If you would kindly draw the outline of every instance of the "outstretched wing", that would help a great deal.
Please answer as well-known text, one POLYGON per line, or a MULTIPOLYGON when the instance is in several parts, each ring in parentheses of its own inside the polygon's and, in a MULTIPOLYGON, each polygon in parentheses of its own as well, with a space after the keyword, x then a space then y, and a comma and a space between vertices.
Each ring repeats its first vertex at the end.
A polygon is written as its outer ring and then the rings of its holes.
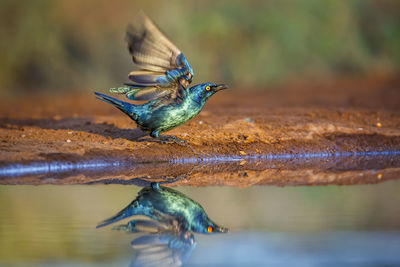
POLYGON ((171 94, 172 98, 177 97, 182 89, 186 89, 193 77, 193 71, 189 63, 183 54, 158 28, 142 11, 138 16, 135 24, 128 26, 127 33, 128 48, 133 60, 141 69, 137 71, 133 71, 129 74, 129 78, 133 83, 125 84, 129 87, 123 87, 111 90, 112 92, 125 94, 129 99, 136 100, 146 100, 160 97, 171 94))

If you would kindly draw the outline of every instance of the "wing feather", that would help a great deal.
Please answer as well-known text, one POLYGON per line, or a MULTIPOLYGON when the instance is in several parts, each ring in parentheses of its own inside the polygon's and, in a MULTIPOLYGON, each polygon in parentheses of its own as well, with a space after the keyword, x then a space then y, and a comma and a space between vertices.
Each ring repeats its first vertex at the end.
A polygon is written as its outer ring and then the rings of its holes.
POLYGON ((170 99, 183 96, 183 92, 191 81, 194 74, 192 68, 184 55, 161 31, 143 12, 140 12, 134 24, 128 25, 126 36, 129 51, 135 64, 137 64, 140 70, 132 71, 128 77, 134 84, 125 83, 129 87, 122 87, 110 90, 111 92, 125 94, 128 99, 135 100, 149 100, 166 96, 170 99))
POLYGON ((143 84, 153 86, 159 85, 160 82, 158 80, 161 78, 165 78, 165 73, 146 71, 133 71, 128 75, 129 79, 138 84, 143 84))
POLYGON ((169 94, 171 94, 171 91, 164 88, 152 87, 146 87, 148 88, 141 89, 134 93, 135 94, 130 94, 128 93, 126 94, 129 99, 136 100, 149 100, 166 96, 169 94))
POLYGON ((179 67, 176 63, 176 59, 181 52, 159 29, 142 11, 138 16, 135 24, 128 26, 127 35, 128 47, 134 62, 144 69, 154 71, 158 71, 162 68, 164 71, 174 69, 179 67))

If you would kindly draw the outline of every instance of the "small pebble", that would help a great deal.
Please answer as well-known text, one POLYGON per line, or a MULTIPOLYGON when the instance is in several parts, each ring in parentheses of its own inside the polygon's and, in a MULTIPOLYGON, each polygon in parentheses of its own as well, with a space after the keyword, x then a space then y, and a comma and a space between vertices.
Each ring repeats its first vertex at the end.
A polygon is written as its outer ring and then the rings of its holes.
POLYGON ((197 122, 201 125, 203 124, 203 121, 201 121, 197 122))
POLYGON ((247 155, 247 153, 243 151, 239 151, 239 154, 245 156, 243 155, 247 155))
POLYGON ((379 121, 377 124, 376 122, 376 127, 378 127, 378 128, 382 127, 382 125, 379 121))
POLYGON ((27 136, 24 134, 21 135, 22 139, 23 138, 27 136))
POLYGON ((241 161, 239 165, 241 166, 246 164, 248 162, 244 160, 242 161, 241 161))
POLYGON ((66 140, 67 143, 71 143, 72 141, 69 139, 66 140))
POLYGON ((73 135, 71 134, 74 132, 70 131, 68 133, 69 135, 73 135))

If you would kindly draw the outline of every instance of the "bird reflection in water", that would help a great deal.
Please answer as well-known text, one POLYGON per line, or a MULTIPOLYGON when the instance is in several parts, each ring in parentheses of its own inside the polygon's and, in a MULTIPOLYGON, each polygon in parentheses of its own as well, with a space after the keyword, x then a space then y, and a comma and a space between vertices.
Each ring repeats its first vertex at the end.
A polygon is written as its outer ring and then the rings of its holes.
POLYGON ((189 257, 195 247, 196 243, 193 233, 211 234, 218 233, 226 233, 229 229, 219 226, 210 220, 201 205, 176 190, 167 187, 163 187, 158 183, 151 183, 151 186, 145 187, 139 192, 137 197, 126 207, 114 216, 101 222, 96 228, 99 228, 135 215, 142 215, 147 217, 152 220, 144 219, 131 220, 127 224, 115 226, 111 229, 134 233, 142 233, 145 234, 136 238, 130 243, 135 250, 135 257, 130 266, 181 266, 189 257))

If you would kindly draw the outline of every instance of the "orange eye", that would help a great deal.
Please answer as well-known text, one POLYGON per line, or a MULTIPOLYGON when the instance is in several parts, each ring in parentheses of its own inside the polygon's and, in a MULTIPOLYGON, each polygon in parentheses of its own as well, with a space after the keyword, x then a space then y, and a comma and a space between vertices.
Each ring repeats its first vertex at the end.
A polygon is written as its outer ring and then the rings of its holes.
POLYGON ((209 226, 207 229, 207 232, 210 233, 211 233, 213 229, 211 229, 213 228, 209 226))
POLYGON ((205 90, 210 91, 211 89, 211 87, 210 86, 207 86, 206 85, 205 90))

